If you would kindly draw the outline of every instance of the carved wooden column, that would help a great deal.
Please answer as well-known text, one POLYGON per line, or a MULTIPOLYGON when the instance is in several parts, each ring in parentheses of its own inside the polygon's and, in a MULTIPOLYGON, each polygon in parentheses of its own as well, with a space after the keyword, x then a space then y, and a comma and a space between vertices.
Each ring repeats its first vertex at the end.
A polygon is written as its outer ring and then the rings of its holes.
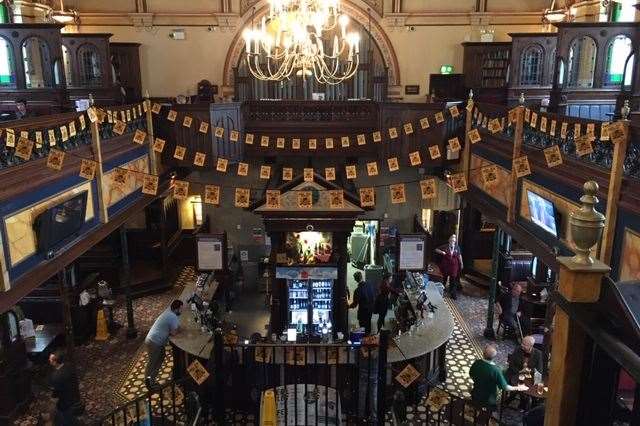
MULTIPOLYGON (((100 125, 100 119, 90 124, 92 139, 92 150, 94 159, 97 163, 96 171, 95 175, 96 179, 97 196, 99 209, 98 216, 101 223, 106 223, 108 220, 108 212, 105 197, 103 193, 103 183, 104 179, 102 154, 101 150, 100 125)), ((93 97, 90 93, 91 107, 93 109, 93 97)))
POLYGON ((120 235, 121 255, 122 258, 121 273, 120 279, 125 291, 127 323, 127 328, 126 335, 129 340, 137 337, 137 331, 134 322, 134 316, 132 303, 131 286, 131 275, 128 248, 127 230, 123 224, 119 230, 120 235))
MULTIPOLYGON (((570 222, 572 239, 576 247, 574 257, 557 257, 560 266, 558 295, 571 303, 593 303, 599 300, 602 277, 611 270, 606 264, 590 258, 589 251, 600 239, 604 225, 604 216, 593 209, 598 200, 596 196, 598 185, 594 182, 587 182, 584 186, 585 195, 581 197, 582 207, 571 215, 570 222)), ((576 421, 581 386, 589 386, 589 383, 581 383, 587 337, 585 330, 558 305, 555 317, 555 325, 552 338, 552 350, 549 388, 550 392, 546 401, 545 426, 573 425, 576 421)))
POLYGON ((74 349, 75 346, 74 341, 75 338, 73 328, 71 308, 71 304, 68 280, 67 277, 67 267, 63 267, 58 273, 58 282, 63 312, 63 322, 65 334, 66 353, 69 359, 73 359, 74 349))
POLYGON ((333 292, 334 314, 335 315, 334 322, 335 326, 333 330, 347 333, 349 329, 348 312, 348 302, 346 293, 347 283, 347 237, 347 233, 343 232, 336 232, 333 236, 334 249, 339 249, 339 257, 337 263, 338 277, 334 285, 333 292))
MULTIPOLYGON (((515 120, 516 118, 513 145, 512 161, 521 156, 523 142, 524 122, 524 113, 525 109, 524 104, 524 95, 521 95, 520 100, 520 105, 516 107, 515 120)), ((512 162, 511 179, 511 184, 512 182, 507 215, 507 221, 514 224, 515 220, 517 207, 516 202, 517 198, 518 178, 512 162)))

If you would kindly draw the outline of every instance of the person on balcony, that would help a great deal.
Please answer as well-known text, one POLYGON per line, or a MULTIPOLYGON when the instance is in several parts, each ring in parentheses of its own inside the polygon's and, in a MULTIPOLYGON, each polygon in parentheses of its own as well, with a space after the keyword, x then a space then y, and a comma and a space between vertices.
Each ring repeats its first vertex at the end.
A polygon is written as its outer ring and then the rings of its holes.
POLYGON ((461 290, 460 277, 463 267, 463 261, 460 248, 457 244, 457 237, 454 233, 449 239, 448 243, 445 247, 436 248, 435 252, 441 255, 440 267, 443 277, 443 284, 446 288, 448 280, 448 290, 452 299, 457 299, 457 293, 460 288, 461 290))
POLYGON ((165 355, 165 347, 168 342, 170 336, 175 335, 179 332, 179 317, 184 303, 180 300, 174 300, 171 304, 169 309, 165 310, 156 320, 149 331, 146 337, 145 342, 148 354, 148 358, 145 373, 145 377, 148 387, 157 387, 157 375, 162 365, 165 355))

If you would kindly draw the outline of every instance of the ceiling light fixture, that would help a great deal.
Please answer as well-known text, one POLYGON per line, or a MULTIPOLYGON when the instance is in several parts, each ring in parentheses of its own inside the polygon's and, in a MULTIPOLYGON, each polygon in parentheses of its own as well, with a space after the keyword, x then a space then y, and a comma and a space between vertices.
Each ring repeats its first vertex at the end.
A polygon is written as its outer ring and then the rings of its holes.
POLYGON ((54 21, 63 24, 67 24, 76 23, 79 21, 79 17, 77 11, 70 9, 65 11, 63 0, 60 0, 60 9, 58 10, 50 9, 47 13, 47 17, 50 21, 54 21))

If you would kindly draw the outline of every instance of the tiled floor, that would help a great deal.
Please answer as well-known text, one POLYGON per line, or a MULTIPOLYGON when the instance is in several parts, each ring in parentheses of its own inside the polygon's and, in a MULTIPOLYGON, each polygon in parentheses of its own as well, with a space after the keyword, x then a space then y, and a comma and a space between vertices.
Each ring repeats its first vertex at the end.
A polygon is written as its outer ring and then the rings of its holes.
MULTIPOLYGON (((108 342, 91 344, 77 349, 76 355, 81 377, 81 389, 87 410, 81 424, 87 424, 105 414, 125 400, 129 400, 146 391, 143 381, 143 372, 147 354, 142 348, 142 343, 149 327, 157 316, 181 290, 183 283, 196 278, 193 268, 185 268, 177 279, 177 285, 172 291, 138 300, 134 304, 136 323, 139 333, 136 339, 126 340, 123 329, 108 342)), ((474 287, 465 285, 465 289, 456 302, 446 299, 454 316, 456 327, 448 345, 447 358, 448 378, 445 386, 448 391, 468 398, 471 383, 468 377, 468 370, 472 362, 480 355, 481 347, 487 341, 482 335, 485 326, 486 300, 483 294, 474 287)), ((40 413, 51 412, 53 403, 43 380, 35 380, 35 396, 26 413, 15 422, 20 425, 32 425, 39 424, 40 413)), ((242 321, 248 312, 254 312, 250 319, 255 327, 262 331, 268 316, 261 297, 244 297, 240 293, 231 320, 242 321)), ((425 403, 408 409, 409 424, 425 424, 427 409, 425 403)), ((511 342, 499 342, 500 363, 504 364, 507 354, 514 348, 511 342)), ((169 378, 172 362, 169 350, 161 374, 161 381, 169 378)), ((117 313, 118 321, 125 322, 124 311, 120 308, 117 313)), ((255 419, 243 419, 232 423, 251 424, 255 419)), ((46 370, 40 376, 44 379, 46 370)))

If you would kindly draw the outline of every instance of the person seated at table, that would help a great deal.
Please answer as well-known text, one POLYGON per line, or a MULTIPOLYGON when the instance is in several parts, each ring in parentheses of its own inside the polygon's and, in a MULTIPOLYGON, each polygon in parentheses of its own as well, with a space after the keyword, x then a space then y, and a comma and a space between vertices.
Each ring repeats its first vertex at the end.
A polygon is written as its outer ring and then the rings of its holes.
POLYGON ((535 341, 534 336, 525 336, 522 340, 522 344, 510 354, 508 358, 508 367, 506 371, 506 375, 510 383, 517 383, 519 374, 524 368, 528 368, 539 372, 542 373, 543 365, 543 355, 541 351, 534 347, 535 341))
POLYGON ((518 320, 520 323, 522 334, 528 333, 529 329, 529 320, 523 314, 522 310, 523 304, 521 298, 523 290, 521 284, 515 283, 511 288, 510 292, 502 294, 498 299, 498 301, 495 306, 496 313, 498 314, 501 321, 514 331, 518 329, 518 320))
POLYGON ((490 344, 485 346, 483 353, 483 358, 475 361, 470 368, 469 374, 473 382, 473 387, 471 392, 472 400, 477 404, 493 411, 497 409, 497 393, 499 388, 503 391, 525 391, 529 388, 524 385, 512 386, 508 384, 501 369, 493 361, 497 354, 497 350, 494 345, 490 344))

